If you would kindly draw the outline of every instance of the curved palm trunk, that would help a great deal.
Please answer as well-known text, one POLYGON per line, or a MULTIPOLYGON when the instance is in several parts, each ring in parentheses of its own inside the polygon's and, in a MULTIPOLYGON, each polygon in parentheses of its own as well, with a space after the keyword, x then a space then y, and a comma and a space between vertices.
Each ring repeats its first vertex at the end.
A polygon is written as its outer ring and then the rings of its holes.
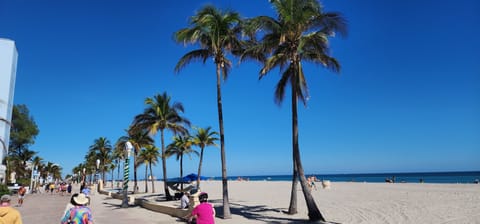
POLYGON ((103 164, 101 169, 102 171, 102 183, 105 184, 106 174, 105 165, 106 167, 105 163, 105 159, 103 162, 103 164))
POLYGON ((221 152, 222 174, 223 201, 223 218, 226 219, 231 219, 231 215, 229 203, 228 192, 228 183, 227 178, 226 161, 225 150, 224 137, 223 116, 221 96, 221 84, 220 69, 220 65, 218 62, 216 66, 217 84, 217 100, 218 110, 219 124, 220 136, 221 152))
POLYGON ((183 191, 183 155, 181 155, 180 158, 180 174, 181 188, 182 193, 183 191))
POLYGON ((297 101, 295 77, 294 76, 292 86, 292 107, 293 141, 293 151, 294 163, 296 166, 300 181, 303 193, 306 203, 308 211, 309 221, 325 221, 324 217, 323 217, 318 208, 315 202, 308 186, 307 181, 304 175, 303 167, 301 162, 299 146, 298 139, 298 129, 297 106, 297 101))
POLYGON ((203 148, 202 146, 201 151, 200 157, 198 170, 197 175, 198 176, 197 179, 197 189, 200 189, 200 183, 201 169, 203 161, 204 146, 203 148))
POLYGON ((137 175, 137 161, 138 151, 136 147, 135 146, 134 159, 134 167, 133 165, 134 171, 134 194, 138 193, 137 175))
POLYGON ((146 163, 145 166, 145 193, 148 193, 148 167, 146 163))
POLYGON ((120 163, 117 163, 117 182, 117 187, 119 187, 120 181, 119 182, 118 180, 120 180, 120 163))
POLYGON ((165 150, 164 135, 164 131, 165 130, 161 129, 161 137, 162 153, 161 158, 162 156, 162 163, 163 175, 164 189, 166 200, 172 200, 167 184, 167 170, 166 163, 165 150))
POLYGON ((112 177, 111 187, 113 190, 114 186, 114 171, 115 171, 113 167, 112 166, 111 179, 112 177))
POLYGON ((152 165, 153 164, 149 163, 149 167, 151 176, 152 177, 151 179, 152 189, 152 193, 155 193, 154 182, 155 181, 153 177, 154 177, 153 174, 152 169, 152 165))
POLYGON ((294 155, 292 155, 293 165, 293 170, 292 185, 290 203, 289 208, 287 214, 291 214, 292 215, 298 213, 297 206, 297 189, 298 177, 297 168, 294 155))

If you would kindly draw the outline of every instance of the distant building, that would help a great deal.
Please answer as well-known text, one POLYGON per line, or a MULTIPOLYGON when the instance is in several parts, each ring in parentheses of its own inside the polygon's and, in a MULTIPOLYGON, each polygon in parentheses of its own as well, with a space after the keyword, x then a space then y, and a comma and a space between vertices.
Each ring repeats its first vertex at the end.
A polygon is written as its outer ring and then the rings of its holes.
MULTIPOLYGON (((13 106, 14 88, 15 90, 16 71, 18 54, 14 41, 6 39, 0 38, 0 118, 7 120, 9 122, 11 122, 13 106)), ((5 176, 6 167, 3 163, 3 161, 8 152, 10 132, 10 125, 6 122, 0 120, 0 138, 4 144, 0 144, 0 182, 4 183, 6 179, 5 176)))

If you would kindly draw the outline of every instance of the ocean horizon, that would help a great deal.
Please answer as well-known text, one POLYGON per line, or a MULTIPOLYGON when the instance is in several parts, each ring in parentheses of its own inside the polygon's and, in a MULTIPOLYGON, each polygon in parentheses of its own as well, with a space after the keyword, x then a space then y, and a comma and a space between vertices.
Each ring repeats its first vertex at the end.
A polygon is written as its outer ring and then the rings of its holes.
MULTIPOLYGON (((480 171, 454 171, 452 172, 402 172, 380 173, 361 173, 339 174, 306 174, 306 177, 315 176, 318 181, 327 180, 334 182, 365 182, 378 183, 385 182, 388 180, 393 180, 398 183, 460 183, 464 184, 471 183, 478 183, 480 179, 480 171)), ((292 175, 248 175, 242 176, 239 175, 235 176, 229 176, 228 181, 235 181, 240 179, 251 181, 292 181, 292 175)), ((202 177, 208 180, 221 180, 222 176, 216 176, 210 177, 208 176, 202 177)), ((157 181, 163 181, 163 179, 157 179, 157 181)))

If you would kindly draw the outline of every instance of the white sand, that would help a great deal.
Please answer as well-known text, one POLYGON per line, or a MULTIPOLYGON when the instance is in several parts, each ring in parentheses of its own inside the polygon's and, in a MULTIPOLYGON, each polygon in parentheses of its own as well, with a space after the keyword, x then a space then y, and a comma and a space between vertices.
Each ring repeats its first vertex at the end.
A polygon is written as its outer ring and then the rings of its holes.
MULTIPOLYGON (((313 190, 313 195, 321 212, 327 220, 332 222, 357 224, 416 223, 480 223, 480 185, 476 184, 420 184, 398 183, 394 184, 384 183, 356 183, 332 182, 331 189, 321 189, 320 183, 317 184, 318 190, 313 190)), ((308 219, 307 210, 300 187, 297 192, 298 200, 298 215, 287 215, 282 212, 287 210, 289 205, 291 182, 255 181, 245 182, 229 181, 229 193, 232 215, 232 219, 226 220, 217 218, 215 223, 288 223, 295 222, 302 223, 308 219)), ((222 189, 220 181, 202 181, 201 185, 202 191, 209 193, 210 199, 217 209, 217 213, 222 211, 222 189)), ((155 186, 157 193, 163 193, 163 182, 156 182, 155 186)), ((140 193, 144 190, 144 182, 139 182, 140 193)), ((171 218, 173 224, 176 218, 171 218)), ((151 223, 157 223, 153 219, 151 223)))

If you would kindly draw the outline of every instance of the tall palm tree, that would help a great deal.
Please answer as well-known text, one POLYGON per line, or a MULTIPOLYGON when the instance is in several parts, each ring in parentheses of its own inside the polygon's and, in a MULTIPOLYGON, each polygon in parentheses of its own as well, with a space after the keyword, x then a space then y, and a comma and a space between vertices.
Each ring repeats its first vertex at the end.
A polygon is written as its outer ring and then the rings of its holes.
MULTIPOLYGON (((113 160, 115 164, 115 167, 117 167, 117 178, 115 179, 119 180, 120 178, 120 164, 125 158, 125 153, 124 151, 125 147, 125 142, 128 141, 123 139, 129 137, 120 137, 115 144, 112 155, 113 155, 113 160)), ((112 180, 114 179, 113 174, 112 172, 112 180)), ((113 187, 113 180, 112 182, 112 189, 113 187)), ((117 182, 117 187, 119 184, 119 182, 117 182)))
POLYGON ((138 155, 137 162, 140 166, 141 163, 143 163, 145 167, 145 174, 144 172, 145 178, 144 177, 145 184, 145 193, 149 192, 148 191, 148 161, 146 161, 145 156, 145 148, 142 148, 138 155))
POLYGON ((166 151, 165 146, 164 134, 165 130, 169 130, 176 134, 184 134, 189 133, 185 126, 190 126, 190 121, 180 114, 184 112, 184 108, 182 104, 178 102, 171 102, 171 97, 165 92, 162 94, 157 94, 153 97, 146 98, 145 103, 147 106, 144 111, 144 113, 136 116, 132 125, 132 129, 136 130, 138 129, 147 130, 151 136, 156 135, 159 130, 160 132, 162 154, 161 152, 162 162, 163 177, 165 196, 167 200, 173 200, 166 184, 167 178, 167 173, 165 151, 166 151))
POLYGON ((186 54, 180 59, 175 68, 177 73, 184 67, 190 63, 197 60, 202 60, 204 64, 211 57, 215 64, 216 72, 217 106, 218 112, 220 136, 222 171, 223 205, 223 218, 227 219, 231 218, 228 194, 228 189, 224 134, 223 115, 221 91, 221 79, 226 80, 229 71, 231 67, 231 61, 227 58, 227 54, 235 51, 240 48, 240 30, 241 18, 238 13, 231 11, 224 12, 212 6, 206 6, 190 18, 190 27, 179 30, 174 35, 175 40, 180 43, 189 44, 197 44, 201 47, 186 54))
MULTIPOLYGON (((265 34, 259 45, 255 45, 246 51, 244 56, 259 59, 263 58, 261 54, 266 52, 271 54, 265 61, 260 73, 260 79, 273 69, 279 66, 281 73, 281 77, 276 87, 275 94, 275 101, 279 104, 284 100, 286 86, 290 84, 292 96, 292 125, 293 169, 292 192, 289 213, 297 213, 296 202, 296 183, 298 176, 309 212, 309 219, 313 221, 318 220, 325 220, 317 207, 308 187, 301 160, 298 139, 298 132, 297 103, 300 99, 305 105, 308 98, 308 92, 307 83, 303 69, 302 61, 320 64, 336 72, 340 71, 340 65, 336 59, 330 56, 328 40, 334 33, 346 34, 346 22, 341 14, 325 12, 317 0, 271 0, 273 6, 277 13, 277 19, 264 16, 254 18, 248 22, 248 31, 261 31, 265 34)), ((254 37, 253 32, 247 36, 254 37)))
POLYGON ((218 133, 214 131, 211 131, 211 127, 206 127, 208 128, 198 128, 196 133, 193 137, 194 146, 195 145, 201 148, 199 163, 198 171, 197 184, 197 188, 200 188, 200 181, 202 164, 203 162, 204 148, 208 146, 218 146, 214 143, 219 139, 215 136, 218 136, 218 133))
POLYGON ((92 144, 88 150, 92 151, 96 154, 95 163, 98 158, 100 161, 100 170, 102 173, 102 180, 104 184, 105 182, 105 172, 108 164, 110 163, 111 159, 111 153, 113 148, 109 140, 105 137, 101 137, 99 138, 94 140, 93 146, 92 144))
MULTIPOLYGON (((193 142, 191 136, 187 135, 183 136, 178 135, 173 138, 173 142, 167 146, 166 155, 168 157, 175 155, 176 155, 176 161, 180 160, 180 180, 184 179, 183 178, 183 156, 186 155, 194 154, 198 155, 198 152, 192 149, 193 142)), ((181 181, 181 189, 183 192, 183 181, 181 181)))
POLYGON ((159 151, 157 147, 153 145, 148 145, 150 146, 146 146, 144 150, 141 152, 143 152, 142 157, 143 155, 143 158, 148 165, 150 172, 152 188, 152 193, 155 193, 154 181, 154 175, 152 169, 152 165, 156 165, 158 161, 158 158, 160 155, 159 151))

